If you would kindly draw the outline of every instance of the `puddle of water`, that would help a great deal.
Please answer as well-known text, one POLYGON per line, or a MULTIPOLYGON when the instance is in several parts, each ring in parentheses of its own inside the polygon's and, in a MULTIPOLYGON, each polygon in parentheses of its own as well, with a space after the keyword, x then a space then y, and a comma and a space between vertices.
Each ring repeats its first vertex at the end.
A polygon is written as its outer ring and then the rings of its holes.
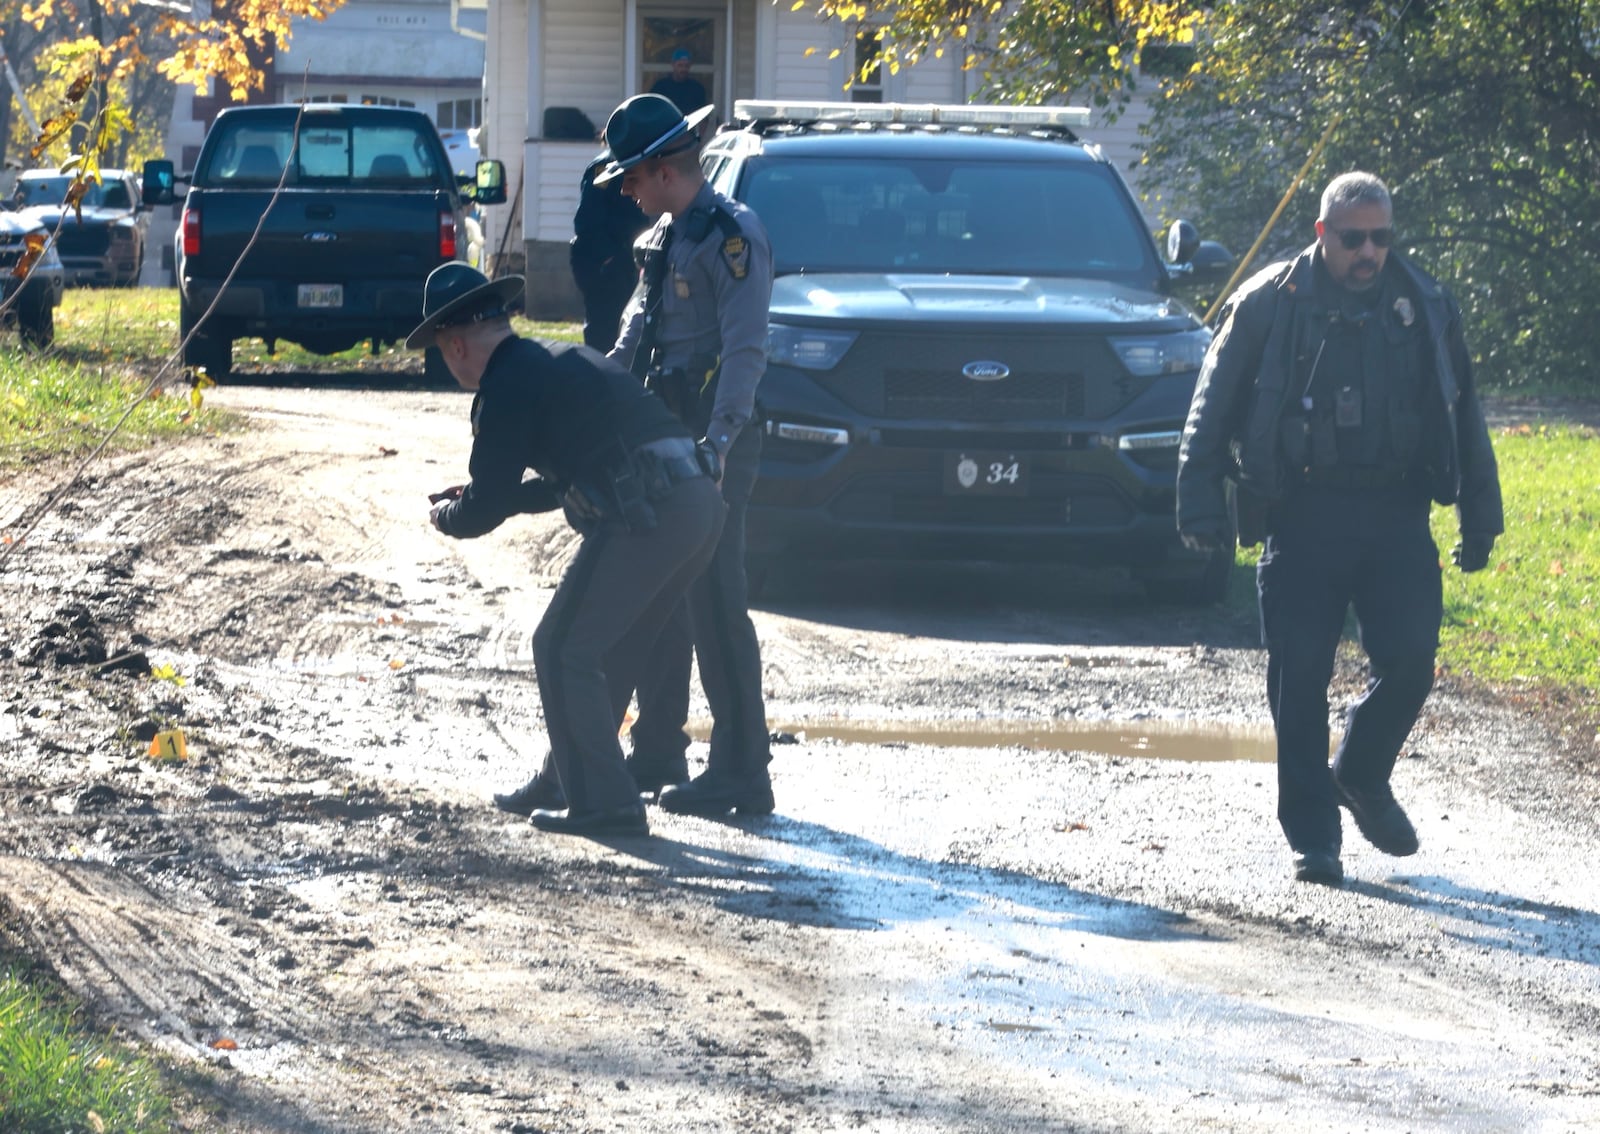
MULTIPOLYGON (((1245 761, 1269 763, 1275 761, 1276 743, 1271 727, 1176 721, 1095 722, 1075 721, 966 721, 932 722, 855 720, 847 721, 794 721, 775 724, 773 729, 809 739, 821 738, 861 744, 895 744, 964 747, 1021 747, 1041 751, 1085 751, 1117 756, 1190 761, 1245 761)), ((689 729, 696 739, 707 739, 710 730, 689 729)))

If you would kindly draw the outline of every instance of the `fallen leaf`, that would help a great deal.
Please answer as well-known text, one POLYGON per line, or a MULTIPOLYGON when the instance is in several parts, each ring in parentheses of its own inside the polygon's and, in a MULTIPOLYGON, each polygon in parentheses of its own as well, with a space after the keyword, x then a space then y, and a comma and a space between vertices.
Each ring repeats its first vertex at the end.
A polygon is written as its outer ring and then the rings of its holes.
POLYGON ((234 1051, 238 1049, 238 1044, 230 1038, 220 1038, 212 1042, 211 1047, 216 1050, 234 1051))

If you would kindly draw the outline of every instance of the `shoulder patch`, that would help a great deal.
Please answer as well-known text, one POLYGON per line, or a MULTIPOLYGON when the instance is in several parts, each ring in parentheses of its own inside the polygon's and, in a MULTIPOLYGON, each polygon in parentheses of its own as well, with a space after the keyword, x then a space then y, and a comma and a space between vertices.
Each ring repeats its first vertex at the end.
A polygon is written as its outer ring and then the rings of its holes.
POLYGON ((743 235, 726 237, 722 245, 722 259, 735 280, 743 280, 747 276, 749 268, 750 250, 748 242, 743 235))

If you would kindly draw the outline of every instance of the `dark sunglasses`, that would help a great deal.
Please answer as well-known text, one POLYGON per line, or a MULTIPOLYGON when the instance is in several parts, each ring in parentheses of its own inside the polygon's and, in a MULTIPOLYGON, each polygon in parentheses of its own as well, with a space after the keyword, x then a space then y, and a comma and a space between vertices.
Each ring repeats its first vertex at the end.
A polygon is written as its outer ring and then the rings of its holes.
POLYGON ((1393 227, 1381 227, 1368 230, 1360 229, 1350 229, 1334 230, 1344 249, 1357 252, 1369 238, 1375 247, 1380 249, 1387 248, 1393 240, 1394 232, 1393 227))

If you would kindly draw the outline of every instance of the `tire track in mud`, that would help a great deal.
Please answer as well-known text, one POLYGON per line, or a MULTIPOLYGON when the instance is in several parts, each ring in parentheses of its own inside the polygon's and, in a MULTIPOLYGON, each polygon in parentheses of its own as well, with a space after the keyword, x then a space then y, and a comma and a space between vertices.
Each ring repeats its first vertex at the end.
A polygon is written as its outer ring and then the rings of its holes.
POLYGON ((144 1040, 169 1045, 175 1041, 192 1054, 206 1053, 218 1041, 265 1026, 272 1043, 291 1036, 315 1036, 313 1018, 299 1008, 300 995, 284 996, 282 967, 260 958, 254 942, 219 930, 217 909, 188 901, 170 889, 158 894, 115 866, 4 856, 0 868, 12 879, 8 891, 17 924, 25 929, 33 952, 50 960, 58 975, 72 987, 95 989, 101 1005, 144 1040))

